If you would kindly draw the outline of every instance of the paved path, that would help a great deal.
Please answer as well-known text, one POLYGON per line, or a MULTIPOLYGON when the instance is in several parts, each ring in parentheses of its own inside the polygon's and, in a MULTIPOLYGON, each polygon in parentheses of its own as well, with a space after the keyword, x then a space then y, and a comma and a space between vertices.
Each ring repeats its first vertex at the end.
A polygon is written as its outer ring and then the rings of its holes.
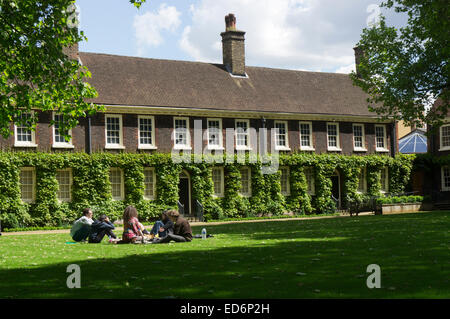
MULTIPOLYGON (((299 220, 308 220, 319 219, 336 218, 351 217, 348 215, 341 215, 337 216, 321 216, 307 217, 291 218, 269 219, 248 220, 236 221, 214 222, 208 222, 210 223, 202 222, 190 222, 191 226, 209 226, 230 224, 243 223, 268 222, 277 222, 299 220)), ((25 235, 31 235, 54 234, 66 234, 70 233, 70 229, 63 229, 59 230, 49 230, 45 231, 41 230, 37 231, 12 232, 2 233, 2 236, 25 235)), ((115 231, 118 233, 122 232, 123 227, 116 227, 115 231)), ((368 215, 373 215, 373 213, 360 213, 359 216, 368 215)))

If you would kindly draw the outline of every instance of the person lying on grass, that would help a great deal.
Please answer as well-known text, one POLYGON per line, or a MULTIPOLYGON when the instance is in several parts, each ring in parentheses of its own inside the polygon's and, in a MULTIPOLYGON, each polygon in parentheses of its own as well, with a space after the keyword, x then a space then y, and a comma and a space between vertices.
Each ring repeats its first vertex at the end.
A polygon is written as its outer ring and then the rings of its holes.
POLYGON ((89 236, 89 243, 100 243, 103 239, 106 234, 109 238, 110 243, 111 242, 115 242, 117 241, 117 237, 114 233, 113 231, 115 228, 113 224, 111 222, 108 216, 104 214, 102 214, 91 226, 91 232, 89 236))
POLYGON ((168 210, 167 214, 169 218, 174 224, 173 229, 173 233, 168 233, 166 237, 161 238, 157 238, 153 240, 153 244, 162 243, 168 243, 172 240, 176 242, 192 242, 192 232, 190 224, 187 220, 180 216, 179 212, 176 210, 168 210))
POLYGON ((91 230, 91 226, 93 223, 92 217, 93 213, 91 209, 86 207, 83 211, 83 216, 74 222, 74 223, 71 229, 70 234, 73 240, 77 242, 84 241, 87 239, 90 234, 91 230))
POLYGON ((143 242, 144 236, 143 232, 139 224, 138 217, 138 213, 135 207, 129 206, 125 208, 123 215, 123 223, 124 229, 122 241, 124 243, 130 243, 143 242))
POLYGON ((174 223, 170 219, 168 215, 168 211, 164 211, 161 216, 161 220, 155 222, 154 226, 150 232, 150 239, 154 239, 157 234, 159 238, 166 237, 168 233, 173 233, 173 231, 174 223))

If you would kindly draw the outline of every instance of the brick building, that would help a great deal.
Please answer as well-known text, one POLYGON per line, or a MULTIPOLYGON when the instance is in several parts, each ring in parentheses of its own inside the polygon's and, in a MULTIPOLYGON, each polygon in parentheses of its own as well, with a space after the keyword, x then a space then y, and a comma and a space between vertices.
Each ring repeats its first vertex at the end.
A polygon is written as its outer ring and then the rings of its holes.
MULTIPOLYGON (((234 150, 252 150, 262 144, 261 137, 251 135, 249 129, 278 129, 277 134, 266 134, 267 148, 289 153, 300 152, 328 153, 348 155, 363 155, 376 154, 394 156, 397 152, 397 129, 394 121, 380 121, 378 116, 368 111, 366 94, 358 87, 354 86, 348 75, 342 74, 298 71, 245 66, 245 32, 237 30, 235 17, 229 14, 226 18, 226 30, 221 34, 223 46, 223 64, 163 60, 81 52, 75 47, 72 54, 92 72, 92 78, 89 82, 97 89, 99 96, 93 102, 106 106, 106 111, 89 118, 80 119, 80 124, 71 131, 72 140, 68 143, 60 138, 57 127, 49 126, 51 118, 59 115, 49 112, 39 113, 39 122, 35 133, 20 127, 14 127, 15 135, 8 139, 0 139, 0 149, 29 150, 43 152, 67 151, 72 152, 119 152, 146 153, 161 152, 170 153, 173 149, 190 150, 194 147, 194 128, 196 120, 200 120, 205 134, 202 142, 204 149, 220 151, 226 147, 226 129, 235 129, 234 150)), ((333 180, 335 197, 340 197, 339 177, 333 180)), ((190 191, 180 189, 180 199, 190 191)))

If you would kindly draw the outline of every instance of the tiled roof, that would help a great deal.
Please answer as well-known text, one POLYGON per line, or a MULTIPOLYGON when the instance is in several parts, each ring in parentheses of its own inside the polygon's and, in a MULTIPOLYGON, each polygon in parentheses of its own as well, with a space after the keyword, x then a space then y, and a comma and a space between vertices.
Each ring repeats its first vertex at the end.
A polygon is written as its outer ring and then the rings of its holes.
POLYGON ((376 117, 374 113, 369 112, 367 106, 367 96, 359 87, 355 87, 347 74, 309 72, 256 67, 246 67, 248 78, 233 77, 219 64, 153 59, 80 52, 80 60, 92 73, 92 78, 88 81, 99 91, 99 96, 94 102, 107 105, 174 107, 219 110, 275 112, 305 114, 331 114, 376 117))

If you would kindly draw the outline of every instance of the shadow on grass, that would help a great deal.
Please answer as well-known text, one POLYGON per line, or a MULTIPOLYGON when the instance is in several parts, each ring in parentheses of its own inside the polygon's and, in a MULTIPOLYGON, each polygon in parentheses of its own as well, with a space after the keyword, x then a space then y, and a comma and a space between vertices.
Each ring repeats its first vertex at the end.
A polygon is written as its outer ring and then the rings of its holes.
MULTIPOLYGON (((138 254, 117 258, 97 258, 75 261, 81 268, 81 289, 68 289, 66 285, 68 262, 23 269, 0 269, 0 298, 246 298, 446 298, 450 297, 448 245, 439 245, 448 238, 448 218, 437 224, 424 216, 389 219, 385 218, 371 217, 348 219, 318 220, 211 226, 207 229, 217 237, 211 239, 170 245, 171 250, 161 251, 161 246, 145 245, 138 249, 138 254), (366 266, 373 263, 381 265, 382 274, 382 289, 368 289, 366 285, 366 266), (411 223, 402 228, 397 222, 411 223)), ((102 244, 102 250, 126 249, 127 247, 102 244)))

